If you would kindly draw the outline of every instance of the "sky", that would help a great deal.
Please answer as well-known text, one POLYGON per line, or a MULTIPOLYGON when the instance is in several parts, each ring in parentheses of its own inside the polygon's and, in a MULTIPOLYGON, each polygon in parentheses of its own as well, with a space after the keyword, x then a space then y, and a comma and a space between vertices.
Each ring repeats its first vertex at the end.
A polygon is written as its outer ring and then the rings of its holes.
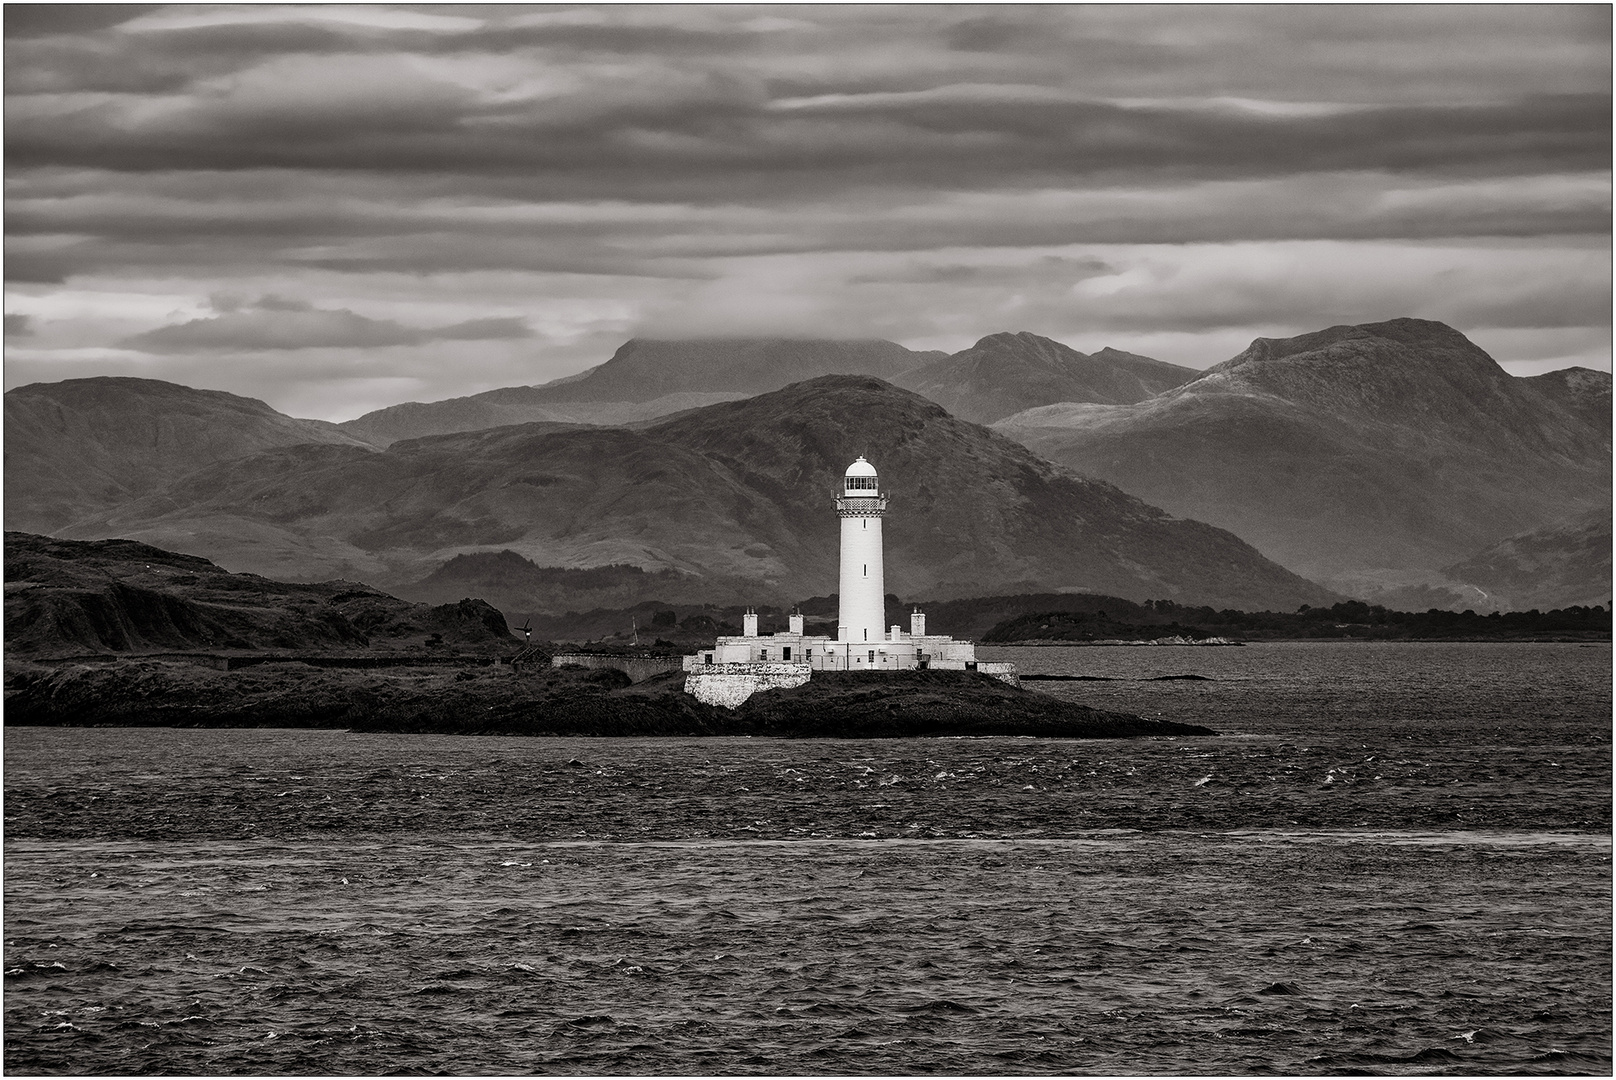
POLYGON ((9 5, 5 6, 5 386, 109 374, 155 378, 257 397, 290 414, 341 421, 402 400, 426 401, 563 377, 604 361, 629 337, 884 337, 912 348, 957 351, 992 333, 1029 330, 1088 353, 1109 346, 1200 369, 1237 355, 1254 339, 1411 315, 1453 324, 1517 376, 1573 365, 1611 370, 1612 10, 1609 5, 932 6, 9 5))

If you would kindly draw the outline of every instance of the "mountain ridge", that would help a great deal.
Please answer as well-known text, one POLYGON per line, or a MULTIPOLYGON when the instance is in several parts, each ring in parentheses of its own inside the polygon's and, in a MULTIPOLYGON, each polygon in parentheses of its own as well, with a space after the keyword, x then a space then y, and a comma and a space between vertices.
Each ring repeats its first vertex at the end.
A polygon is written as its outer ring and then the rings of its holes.
MULTIPOLYGON (((980 426, 961 421, 926 399, 869 376, 825 376, 741 401, 716 404, 640 430, 525 425, 401 441, 378 453, 333 446, 284 447, 190 475, 158 494, 71 527, 72 537, 122 535, 279 577, 356 577, 397 592, 460 553, 509 549, 539 565, 582 568, 618 563, 685 574, 689 589, 723 603, 747 594, 760 601, 823 593, 836 574, 837 522, 829 499, 849 461, 862 454, 877 462, 898 500, 888 526, 888 582, 908 596, 1020 591, 1025 584, 1260 606, 1321 602, 1331 594, 1259 556, 1238 538, 1197 522, 1178 520, 1106 484, 1070 474, 980 426)), ((521 607, 505 597, 496 606, 521 607)))
POLYGON ((1608 498, 1611 478, 1609 420, 1594 422, 1611 376, 1593 371, 1539 381, 1512 377, 1458 331, 1439 323, 1406 319, 1334 328, 1288 339, 1259 339, 1239 355, 1206 371, 1201 377, 1134 405, 1051 405, 1010 416, 992 426, 1051 459, 1110 482, 1174 513, 1209 521, 1246 538, 1269 556, 1341 591, 1439 578, 1441 568, 1515 532, 1527 531, 1608 498))
POLYGON ((970 348, 916 367, 893 380, 896 384, 924 395, 963 419, 988 424, 1036 405, 1067 401, 1130 405, 1198 377, 1198 371, 1109 348, 1088 356, 1051 339, 1026 332, 1004 332, 983 337, 970 348))
POLYGON ((577 374, 536 386, 503 387, 470 396, 429 403, 406 402, 374 411, 338 426, 383 445, 395 439, 460 432, 534 421, 616 424, 643 421, 695 407, 751 396, 822 374, 869 374, 891 377, 943 354, 913 351, 881 339, 733 338, 676 340, 631 338, 607 361, 577 374))

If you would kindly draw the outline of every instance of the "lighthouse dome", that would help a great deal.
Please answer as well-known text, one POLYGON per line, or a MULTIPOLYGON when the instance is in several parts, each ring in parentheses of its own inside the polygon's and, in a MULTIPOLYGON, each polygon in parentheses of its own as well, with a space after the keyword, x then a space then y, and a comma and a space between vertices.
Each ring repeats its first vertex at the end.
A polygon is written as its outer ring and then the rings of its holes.
POLYGON ((861 456, 847 468, 845 475, 845 492, 850 494, 871 495, 878 489, 877 469, 861 456))

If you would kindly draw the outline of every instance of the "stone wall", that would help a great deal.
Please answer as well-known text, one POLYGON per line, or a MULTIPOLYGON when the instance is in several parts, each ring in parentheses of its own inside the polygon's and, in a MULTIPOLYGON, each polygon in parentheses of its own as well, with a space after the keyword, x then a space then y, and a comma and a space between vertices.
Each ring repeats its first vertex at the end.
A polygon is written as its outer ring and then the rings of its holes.
POLYGON ((1017 668, 1014 663, 1002 662, 976 662, 976 671, 991 676, 1018 688, 1021 686, 1017 668))
POLYGON ((555 667, 572 664, 592 669, 611 668, 623 671, 628 674, 632 682, 640 682, 659 674, 681 670, 684 662, 683 657, 673 656, 592 654, 586 653, 560 653, 552 656, 551 665, 555 667))
POLYGON ((684 690, 706 704, 732 709, 736 708, 758 690, 801 686, 810 680, 812 669, 807 662, 781 662, 700 664, 690 667, 684 690))

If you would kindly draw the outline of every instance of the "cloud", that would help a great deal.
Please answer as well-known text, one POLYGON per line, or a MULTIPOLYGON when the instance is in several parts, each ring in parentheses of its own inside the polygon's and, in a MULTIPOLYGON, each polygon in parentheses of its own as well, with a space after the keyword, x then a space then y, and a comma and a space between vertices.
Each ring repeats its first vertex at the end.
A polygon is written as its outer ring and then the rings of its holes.
POLYGON ((391 320, 370 318, 345 309, 318 309, 304 301, 268 295, 249 307, 235 297, 225 296, 213 300, 224 314, 161 327, 121 340, 122 347, 150 353, 273 351, 324 348, 362 349, 423 344, 432 341, 510 339, 533 336, 521 318, 481 318, 433 328, 413 328, 391 320))
POLYGON ((34 5, 7 11, 7 310, 30 319, 34 336, 9 342, 7 377, 48 364, 130 364, 180 375, 226 371, 290 402, 334 386, 439 395, 557 376, 602 360, 631 332, 860 334, 957 349, 1000 329, 1033 329, 1092 350, 1110 342, 1187 363, 1221 361, 1234 341, 1411 313, 1479 328, 1504 323, 1504 345, 1536 363, 1608 338, 1611 143, 1611 9, 1594 5, 1206 6, 1051 5, 450 7, 379 5, 179 5, 150 9, 34 5))

